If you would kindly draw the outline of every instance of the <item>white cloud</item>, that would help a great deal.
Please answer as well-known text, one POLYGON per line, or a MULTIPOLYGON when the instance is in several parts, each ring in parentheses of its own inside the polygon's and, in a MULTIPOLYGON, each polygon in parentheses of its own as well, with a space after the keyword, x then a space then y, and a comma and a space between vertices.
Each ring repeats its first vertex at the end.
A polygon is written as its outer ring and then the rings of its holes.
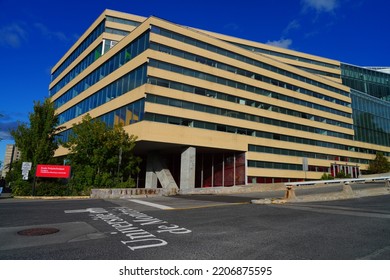
POLYGON ((11 140, 13 139, 11 135, 8 131, 0 131, 0 140, 11 140))
POLYGON ((10 140, 13 139, 13 138, 10 133, 10 131, 15 129, 18 127, 19 123, 20 122, 15 121, 12 121, 8 122, 0 122, 0 139, 6 140, 10 140))
POLYGON ((301 0, 301 1, 303 5, 303 9, 305 10, 309 9, 313 9, 317 11, 318 12, 333 12, 339 5, 339 0, 301 0))
POLYGON ((5 46, 15 48, 19 48, 22 44, 23 42, 27 40, 27 33, 21 25, 15 23, 13 24, 2 27, 0 27, 0 46, 5 46))
POLYGON ((282 48, 286 48, 287 49, 292 45, 293 41, 290 39, 283 39, 282 37, 282 39, 275 41, 269 41, 265 44, 269 45, 282 48))
POLYGON ((49 39, 53 38, 57 39, 61 41, 67 41, 68 39, 66 35, 64 33, 60 32, 51 31, 47 26, 41 23, 35 23, 34 26, 36 28, 40 31, 43 36, 49 39))
POLYGON ((301 25, 299 21, 298 20, 294 20, 292 21, 291 21, 283 31, 283 36, 284 36, 288 35, 291 31, 300 29, 301 25))

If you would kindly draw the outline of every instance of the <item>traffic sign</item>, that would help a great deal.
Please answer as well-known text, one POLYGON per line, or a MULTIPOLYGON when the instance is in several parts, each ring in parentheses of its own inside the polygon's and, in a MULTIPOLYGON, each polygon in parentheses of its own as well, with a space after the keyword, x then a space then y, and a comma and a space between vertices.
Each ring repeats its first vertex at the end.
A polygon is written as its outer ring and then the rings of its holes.
POLYGON ((32 162, 23 162, 22 165, 22 170, 26 170, 30 171, 32 166, 32 162))
POLYGON ((28 180, 29 171, 30 171, 32 166, 32 162, 23 162, 22 165, 22 170, 23 180, 28 180))

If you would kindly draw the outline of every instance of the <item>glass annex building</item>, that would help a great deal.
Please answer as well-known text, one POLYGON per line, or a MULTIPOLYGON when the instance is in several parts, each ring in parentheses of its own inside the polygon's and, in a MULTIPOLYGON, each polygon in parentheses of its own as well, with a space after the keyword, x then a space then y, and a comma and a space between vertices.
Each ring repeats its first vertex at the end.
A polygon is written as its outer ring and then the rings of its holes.
MULTIPOLYGON (((354 66, 329 59, 179 25, 154 17, 146 18, 114 11, 106 10, 52 69, 52 81, 49 88, 51 98, 55 105, 61 125, 68 128, 57 137, 67 140, 73 124, 80 122, 86 112, 111 126, 122 123, 126 131, 137 136, 136 153, 144 159, 138 182, 139 186, 150 188, 174 186, 184 190, 196 188, 241 185, 252 183, 271 183, 319 179, 323 173, 335 173, 342 171, 355 177, 365 170, 378 151, 390 157, 390 74, 371 69, 354 66)), ((68 151, 61 147, 56 154, 65 155, 68 151)))

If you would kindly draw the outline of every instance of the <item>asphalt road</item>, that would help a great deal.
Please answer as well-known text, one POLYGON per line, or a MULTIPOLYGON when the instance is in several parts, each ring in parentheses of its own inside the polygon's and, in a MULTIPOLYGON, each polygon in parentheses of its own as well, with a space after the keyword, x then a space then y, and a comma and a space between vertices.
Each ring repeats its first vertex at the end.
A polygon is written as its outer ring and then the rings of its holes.
POLYGON ((45 260, 100 260, 210 260, 291 260, 314 259, 321 260, 390 259, 390 195, 326 202, 295 203, 263 205, 250 204, 251 199, 259 198, 259 194, 247 194, 225 196, 207 195, 110 200, 28 200, 0 199, 0 260, 32 259, 45 260), (54 229, 58 232, 42 235, 47 229, 54 229))

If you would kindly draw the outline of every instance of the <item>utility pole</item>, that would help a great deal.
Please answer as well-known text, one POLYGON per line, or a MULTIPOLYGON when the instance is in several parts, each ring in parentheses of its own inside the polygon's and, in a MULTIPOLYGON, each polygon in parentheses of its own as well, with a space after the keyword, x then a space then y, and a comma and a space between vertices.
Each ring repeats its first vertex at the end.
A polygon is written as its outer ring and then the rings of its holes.
POLYGON ((119 175, 120 169, 122 158, 122 145, 119 150, 118 163, 117 178, 119 183, 119 175))

